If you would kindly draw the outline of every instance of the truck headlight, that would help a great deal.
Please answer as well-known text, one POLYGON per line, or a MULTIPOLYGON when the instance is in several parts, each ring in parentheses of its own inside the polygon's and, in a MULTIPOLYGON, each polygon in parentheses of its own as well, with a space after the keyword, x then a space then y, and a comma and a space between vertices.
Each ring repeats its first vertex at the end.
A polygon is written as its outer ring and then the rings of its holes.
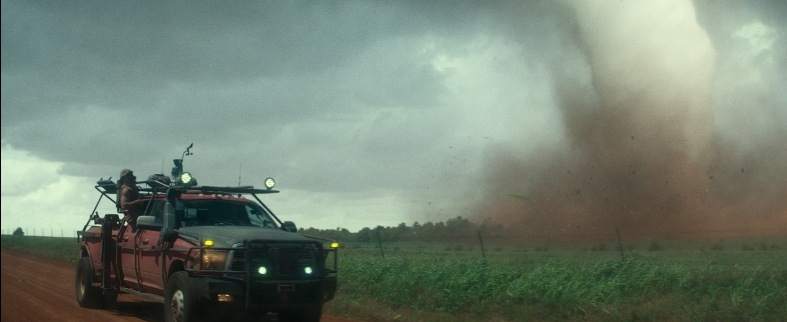
POLYGON ((224 270, 227 257, 228 253, 225 251, 219 251, 207 249, 203 251, 202 258, 201 268, 204 270, 224 270))

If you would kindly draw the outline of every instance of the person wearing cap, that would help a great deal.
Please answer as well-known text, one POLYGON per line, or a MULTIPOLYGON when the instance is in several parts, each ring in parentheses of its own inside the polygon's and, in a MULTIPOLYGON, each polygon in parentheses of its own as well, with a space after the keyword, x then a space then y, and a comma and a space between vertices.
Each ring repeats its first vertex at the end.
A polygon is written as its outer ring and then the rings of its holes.
POLYGON ((123 169, 121 172, 120 177, 121 184, 118 191, 118 203, 124 214, 124 218, 126 218, 132 226, 135 226, 136 218, 144 213, 144 200, 141 199, 139 193, 139 189, 136 184, 136 178, 131 170, 127 169, 123 169))

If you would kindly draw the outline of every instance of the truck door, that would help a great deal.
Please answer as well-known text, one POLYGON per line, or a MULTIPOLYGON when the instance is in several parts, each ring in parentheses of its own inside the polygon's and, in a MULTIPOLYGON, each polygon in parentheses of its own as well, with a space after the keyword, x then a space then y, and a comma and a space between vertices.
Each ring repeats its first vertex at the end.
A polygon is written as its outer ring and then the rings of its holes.
MULTIPOLYGON (((138 229, 137 248, 137 268, 140 276, 140 280, 144 291, 161 295, 163 295, 164 286, 162 276, 162 247, 158 243, 161 230, 145 229, 138 229)), ((165 211, 166 200, 156 200, 152 206, 150 215, 155 216, 155 222, 163 224, 163 220, 165 211)))
POLYGON ((120 265, 123 277, 124 286, 134 289, 139 290, 135 262, 136 254, 137 250, 136 247, 139 231, 134 229, 124 220, 118 236, 119 244, 118 242, 120 265))

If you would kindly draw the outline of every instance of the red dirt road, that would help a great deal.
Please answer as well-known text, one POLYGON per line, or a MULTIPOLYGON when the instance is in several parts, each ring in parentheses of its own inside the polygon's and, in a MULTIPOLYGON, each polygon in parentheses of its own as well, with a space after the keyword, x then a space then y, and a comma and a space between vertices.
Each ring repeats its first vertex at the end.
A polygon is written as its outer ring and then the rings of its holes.
MULTIPOLYGON (((68 321, 91 322, 122 321, 141 321, 158 322, 163 321, 163 304, 142 299, 132 295, 122 294, 118 297, 117 307, 112 310, 99 310, 85 309, 78 306, 74 292, 75 264, 69 264, 18 253, 1 250, 1 282, 2 290, 0 311, 1 321, 68 321)), ((322 316, 322 322, 349 322, 350 320, 327 316, 322 316)))

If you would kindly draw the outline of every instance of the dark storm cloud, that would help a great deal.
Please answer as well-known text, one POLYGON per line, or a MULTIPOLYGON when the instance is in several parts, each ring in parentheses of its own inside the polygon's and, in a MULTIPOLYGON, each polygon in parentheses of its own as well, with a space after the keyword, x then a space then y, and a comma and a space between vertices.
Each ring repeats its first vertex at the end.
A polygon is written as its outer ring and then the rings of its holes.
MULTIPOLYGON (((340 70, 355 63, 370 44, 395 40, 401 36, 428 32, 462 34, 467 28, 464 23, 475 18, 450 7, 432 7, 426 12, 400 4, 348 3, 261 3, 256 1, 227 3, 207 2, 166 2, 154 4, 133 1, 113 3, 84 1, 75 3, 3 1, 2 60, 4 80, 15 85, 5 87, 3 126, 16 124, 30 117, 49 117, 75 105, 93 104, 112 109, 142 109, 155 107, 172 83, 191 85, 201 90, 264 78, 275 79, 282 77, 306 78, 340 70), (439 13, 433 22, 427 14, 439 13), (447 21, 450 28, 440 26, 447 21)), ((424 68, 417 66, 402 66, 398 72, 420 77, 424 68)), ((379 64, 390 64, 389 57, 380 57, 379 64)), ((392 74, 391 80, 408 75, 392 74)), ((314 88, 303 86, 299 90, 305 92, 314 88)))
POLYGON ((103 64, 140 70, 136 77, 144 79, 145 75, 168 79, 217 82, 296 72, 311 73, 333 67, 353 57, 368 42, 380 37, 380 31, 392 36, 412 28, 413 22, 393 20, 407 16, 388 14, 385 6, 371 7, 363 3, 350 5, 305 3, 293 4, 246 2, 221 3, 213 2, 166 2, 155 4, 134 1, 114 3, 99 1, 74 3, 46 2, 4 3, 4 17, 7 21, 2 36, 11 45, 2 61, 11 64, 9 71, 29 69, 51 63, 83 63, 82 67, 96 66, 77 76, 90 77, 94 72, 105 73, 103 64), (369 25, 380 28, 362 28, 369 25))
MULTIPOLYGON (((507 30, 516 14, 504 13, 514 6, 503 3, 493 6, 468 3, 354 3, 166 2, 162 3, 85 1, 73 3, 34 1, 4 1, 2 7, 2 125, 4 142, 50 161, 65 162, 61 170, 67 174, 95 176, 133 165, 161 171, 160 159, 165 157, 164 171, 187 143, 197 142, 197 150, 213 160, 201 160, 207 170, 244 163, 252 167, 259 161, 300 187, 332 177, 355 178, 347 186, 379 185, 397 180, 403 174, 380 170, 418 168, 409 162, 434 161, 436 144, 456 127, 457 111, 446 105, 445 73, 436 71, 432 63, 438 51, 463 55, 469 52, 465 42, 481 34, 507 30), (302 167, 312 165, 324 171, 307 175, 302 167), (358 176, 352 169, 367 173, 373 178, 358 176), (496 19, 505 15, 503 26, 496 19)), ((516 9, 534 16, 525 8, 516 9)))

